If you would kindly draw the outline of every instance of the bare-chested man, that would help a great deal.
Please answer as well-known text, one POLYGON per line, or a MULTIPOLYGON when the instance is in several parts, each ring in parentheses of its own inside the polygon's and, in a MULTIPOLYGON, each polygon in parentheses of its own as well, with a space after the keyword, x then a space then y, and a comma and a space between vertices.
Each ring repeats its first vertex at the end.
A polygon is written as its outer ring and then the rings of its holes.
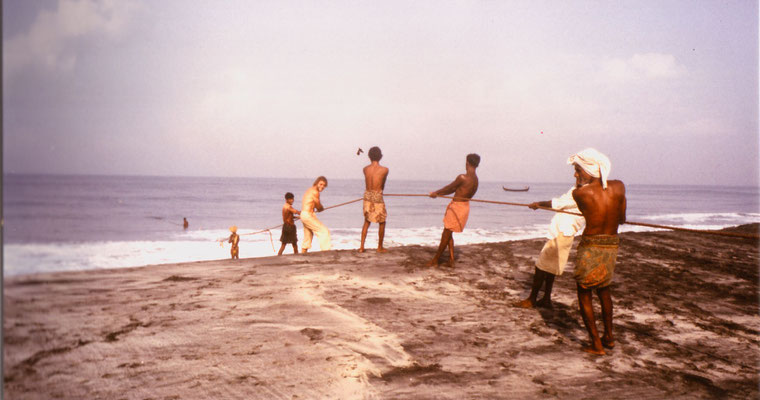
POLYGON ((609 159, 603 154, 594 149, 588 148, 570 157, 568 163, 574 165, 576 182, 579 187, 573 191, 573 196, 586 221, 586 227, 577 250, 574 275, 576 279, 580 312, 590 337, 591 345, 582 349, 587 352, 600 355, 606 354, 603 347, 614 348, 612 320, 613 307, 609 287, 613 276, 619 241, 617 234, 618 226, 625 222, 626 212, 625 186, 620 180, 607 180, 611 166, 609 159), (596 291, 601 304, 604 334, 600 339, 597 329, 592 304, 592 290, 596 291))
POLYGON ((440 195, 445 195, 453 193, 455 198, 449 203, 444 216, 444 228, 438 250, 433 258, 426 266, 432 266, 437 265, 440 257, 446 248, 449 247, 449 266, 454 267, 454 247, 453 232, 462 232, 466 224, 469 214, 470 199, 474 196, 478 188, 478 178, 476 174, 476 169, 480 162, 480 156, 473 153, 466 156, 466 173, 458 175, 456 179, 448 185, 434 192, 429 193, 430 197, 434 198, 440 195))
POLYGON ((383 245, 387 214, 383 197, 383 192, 389 170, 388 168, 380 165, 379 162, 382 157, 382 153, 379 147, 374 146, 369 150, 368 155, 371 162, 368 166, 364 167, 363 171, 365 178, 365 192, 363 198, 364 225, 362 229, 360 247, 358 251, 361 253, 365 252, 364 245, 370 223, 374 222, 379 224, 377 253, 387 252, 383 245))
POLYGON ((277 256, 282 255, 287 244, 291 244, 293 248, 294 254, 298 253, 297 241, 298 243, 297 234, 297 230, 295 225, 294 216, 296 214, 300 214, 300 211, 292 207, 294 200, 294 194, 288 191, 285 195, 285 203, 282 207, 282 213, 283 225, 280 239, 281 245, 277 256))
POLYGON ((302 204, 302 209, 300 215, 304 230, 304 238, 302 244, 302 252, 306 254, 311 247, 313 235, 316 234, 320 242, 320 250, 325 251, 331 249, 331 240, 329 231, 325 225, 316 217, 314 210, 321 212, 324 208, 320 201, 320 194, 327 186, 327 180, 324 176, 320 176, 314 181, 313 186, 306 191, 303 197, 302 204))

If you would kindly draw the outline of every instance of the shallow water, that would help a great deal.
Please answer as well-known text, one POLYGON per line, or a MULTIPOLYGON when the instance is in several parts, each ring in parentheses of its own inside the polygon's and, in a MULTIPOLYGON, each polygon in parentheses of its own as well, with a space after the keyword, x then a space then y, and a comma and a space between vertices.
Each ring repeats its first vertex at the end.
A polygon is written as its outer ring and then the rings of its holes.
MULTIPOLYGON (((228 226, 237 225, 242 236, 240 254, 242 258, 273 255, 279 247, 279 229, 252 235, 250 233, 281 224, 280 210, 288 190, 296 195, 295 207, 300 209, 300 197, 313 181, 307 179, 106 176, 37 175, 5 175, 3 181, 4 245, 4 273, 10 275, 49 271, 110 268, 227 258, 230 245, 218 242, 229 235, 228 226), (182 217, 188 218, 190 229, 182 229, 182 217)), ((674 186, 627 184, 628 220, 700 229, 714 229, 760 221, 759 191, 753 187, 674 186)), ((457 244, 506 241, 544 236, 553 213, 521 207, 473 203, 466 231, 455 235, 457 244)), ((423 197, 385 197, 389 214, 385 243, 387 247, 413 244, 436 245, 440 237, 443 214, 448 200, 423 197)), ((482 182, 475 198, 520 203, 548 200, 568 191, 573 181, 562 183, 482 182), (512 187, 530 186, 529 192, 504 192, 501 185, 512 187)), ((336 249, 358 248, 363 219, 361 201, 320 213, 319 217, 330 229, 336 249)), ((329 206, 360 198, 363 192, 363 180, 332 180, 322 195, 323 205, 329 206)), ((445 181, 389 180, 385 193, 423 194, 446 185, 445 181)), ((377 245, 377 227, 372 224, 366 246, 371 248, 377 245)), ((620 231, 643 231, 649 228, 623 226, 620 231)), ((299 224, 299 240, 304 235, 299 224)))

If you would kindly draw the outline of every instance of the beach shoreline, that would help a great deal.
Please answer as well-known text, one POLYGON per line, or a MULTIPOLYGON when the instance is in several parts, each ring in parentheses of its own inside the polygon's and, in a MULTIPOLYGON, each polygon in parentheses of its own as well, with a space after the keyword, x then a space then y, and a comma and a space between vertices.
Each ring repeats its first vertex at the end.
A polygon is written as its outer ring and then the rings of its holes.
MULTIPOLYGON (((235 260, 223 260, 16 276, 4 279, 4 315, 3 320, 4 392, 7 398, 155 398, 491 398, 590 397, 635 398, 692 397, 758 398, 760 327, 758 311, 758 240, 681 232, 621 233, 621 245, 612 292, 618 345, 605 356, 592 356, 579 351, 588 338, 577 308, 572 261, 554 286, 555 309, 521 310, 510 305, 528 294, 534 261, 545 239, 537 239, 457 246, 457 267, 424 268, 435 249, 430 246, 396 246, 387 254, 347 250, 235 260)), ((758 233, 758 223, 730 229, 747 233, 758 233)))

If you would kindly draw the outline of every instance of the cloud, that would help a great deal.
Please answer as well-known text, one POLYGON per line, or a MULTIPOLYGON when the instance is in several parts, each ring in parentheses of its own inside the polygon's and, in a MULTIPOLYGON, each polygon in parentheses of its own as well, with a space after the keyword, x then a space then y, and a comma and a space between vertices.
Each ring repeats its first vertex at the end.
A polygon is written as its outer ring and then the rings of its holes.
POLYGON ((630 59, 608 59, 603 61, 601 67, 605 80, 613 82, 622 82, 637 81, 649 79, 670 79, 677 78, 686 73, 686 68, 678 64, 675 57, 669 54, 651 53, 635 54, 630 59))
POLYGON ((49 71, 68 71, 76 67, 77 57, 74 44, 77 39, 95 36, 116 37, 123 32, 136 7, 136 2, 126 0, 59 0, 55 10, 42 9, 26 32, 4 40, 4 83, 9 81, 21 71, 31 67, 49 71))

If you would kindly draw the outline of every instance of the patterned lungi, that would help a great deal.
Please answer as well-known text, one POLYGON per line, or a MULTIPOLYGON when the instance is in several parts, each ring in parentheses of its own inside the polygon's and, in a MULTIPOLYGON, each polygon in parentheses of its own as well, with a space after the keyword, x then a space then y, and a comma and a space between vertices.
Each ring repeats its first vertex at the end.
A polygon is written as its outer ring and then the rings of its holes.
POLYGON ((370 222, 375 223, 384 223, 387 217, 387 213, 384 202, 382 191, 365 191, 363 198, 363 210, 365 219, 370 222))
POLYGON ((608 286, 612 281, 619 243, 619 239, 617 235, 583 235, 577 249, 574 276, 579 285, 584 289, 595 288, 602 288, 608 286))

